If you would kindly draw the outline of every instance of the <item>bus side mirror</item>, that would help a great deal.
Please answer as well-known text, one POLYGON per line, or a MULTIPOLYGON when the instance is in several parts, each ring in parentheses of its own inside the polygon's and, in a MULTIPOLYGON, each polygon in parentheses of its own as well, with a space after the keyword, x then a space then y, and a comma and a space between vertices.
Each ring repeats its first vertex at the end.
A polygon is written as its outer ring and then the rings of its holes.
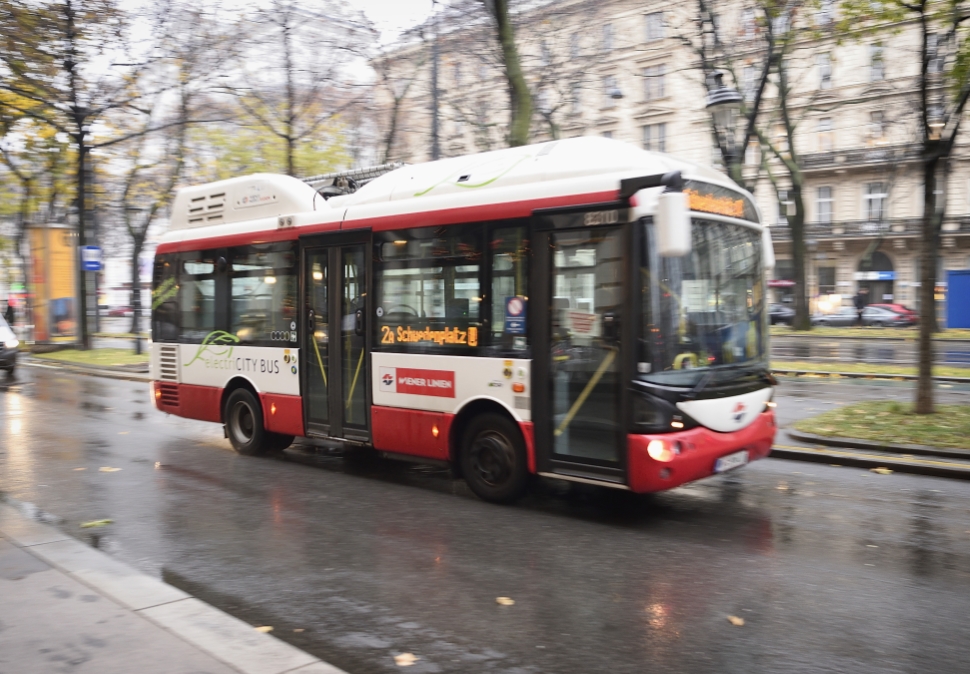
POLYGON ((691 253, 691 224, 688 205, 688 195, 681 191, 664 191, 658 198, 655 216, 656 237, 658 252, 661 257, 680 257, 691 253))
POLYGON ((770 271, 774 269, 776 264, 771 235, 768 226, 763 226, 762 240, 764 267, 766 271, 770 271))

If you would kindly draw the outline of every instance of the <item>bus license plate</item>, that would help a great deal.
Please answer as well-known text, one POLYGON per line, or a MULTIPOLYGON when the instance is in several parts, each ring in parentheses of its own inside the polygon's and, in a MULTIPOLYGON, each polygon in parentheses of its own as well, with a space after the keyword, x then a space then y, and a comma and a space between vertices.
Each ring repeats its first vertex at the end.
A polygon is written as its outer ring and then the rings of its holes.
POLYGON ((720 473, 745 465, 748 461, 748 450, 744 450, 719 458, 716 462, 714 468, 714 473, 720 473))

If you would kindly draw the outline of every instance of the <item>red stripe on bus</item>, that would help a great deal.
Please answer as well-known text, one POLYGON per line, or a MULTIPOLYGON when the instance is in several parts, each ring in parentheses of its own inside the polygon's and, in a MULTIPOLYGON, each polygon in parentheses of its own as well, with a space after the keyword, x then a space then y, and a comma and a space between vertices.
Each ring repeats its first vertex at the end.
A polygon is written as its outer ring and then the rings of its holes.
POLYGON ((534 427, 532 421, 526 422, 519 422, 519 426, 524 438, 526 447, 528 468, 530 473, 535 474, 537 470, 536 463, 534 437, 534 427))
POLYGON ((185 384, 178 384, 179 415, 188 418, 206 421, 221 422, 221 400, 223 389, 218 387, 214 387, 185 384))
POLYGON ((268 393, 259 393, 263 410, 264 426, 268 431, 288 435, 305 436, 303 410, 303 399, 299 396, 268 393))
POLYGON ((776 430, 773 412, 762 412, 754 423, 741 430, 728 433, 715 432, 703 427, 661 435, 628 435, 628 479, 631 490, 640 493, 661 491, 712 475, 716 460, 723 456, 744 450, 748 450, 748 462, 763 458, 770 453, 776 430), (669 462, 661 462, 649 456, 647 449, 650 440, 660 440, 666 443, 681 442, 682 451, 669 462))
POLYGON ((379 450, 444 460, 449 460, 448 440, 450 427, 455 415, 445 413, 420 411, 408 409, 371 406, 372 438, 373 446, 379 450))
POLYGON ((536 209, 563 207, 612 201, 617 199, 617 191, 610 190, 596 193, 574 194, 511 202, 398 214, 348 220, 342 223, 332 222, 275 230, 268 230, 191 239, 159 244, 156 253, 186 252, 223 247, 229 247, 292 240, 304 235, 369 228, 375 231, 386 231, 431 226, 455 225, 472 222, 528 217, 536 209))

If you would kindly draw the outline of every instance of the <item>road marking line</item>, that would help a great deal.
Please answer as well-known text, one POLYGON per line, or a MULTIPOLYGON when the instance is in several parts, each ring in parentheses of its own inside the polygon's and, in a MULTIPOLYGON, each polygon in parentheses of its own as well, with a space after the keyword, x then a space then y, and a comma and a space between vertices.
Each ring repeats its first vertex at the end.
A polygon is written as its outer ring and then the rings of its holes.
POLYGON ((786 445, 773 445, 774 448, 813 452, 819 454, 848 457, 869 459, 877 462, 883 460, 890 462, 896 462, 915 465, 933 465, 962 468, 970 471, 970 463, 955 463, 939 461, 915 459, 909 459, 901 457, 892 457, 878 456, 820 448, 790 446, 786 445))

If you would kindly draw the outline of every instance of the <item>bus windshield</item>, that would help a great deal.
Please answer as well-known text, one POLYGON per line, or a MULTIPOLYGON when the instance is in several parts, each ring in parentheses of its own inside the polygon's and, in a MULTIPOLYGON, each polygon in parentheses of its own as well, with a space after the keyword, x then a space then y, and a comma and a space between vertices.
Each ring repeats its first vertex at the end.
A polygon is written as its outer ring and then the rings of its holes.
POLYGON ((642 305, 642 320, 637 370, 639 378, 674 386, 693 386, 710 371, 714 376, 713 382, 732 380, 739 372, 767 368, 767 335, 764 272, 760 231, 748 226, 700 219, 692 220, 692 252, 682 257, 661 258, 656 251, 654 225, 649 218, 641 223, 645 231, 639 264, 642 305))

